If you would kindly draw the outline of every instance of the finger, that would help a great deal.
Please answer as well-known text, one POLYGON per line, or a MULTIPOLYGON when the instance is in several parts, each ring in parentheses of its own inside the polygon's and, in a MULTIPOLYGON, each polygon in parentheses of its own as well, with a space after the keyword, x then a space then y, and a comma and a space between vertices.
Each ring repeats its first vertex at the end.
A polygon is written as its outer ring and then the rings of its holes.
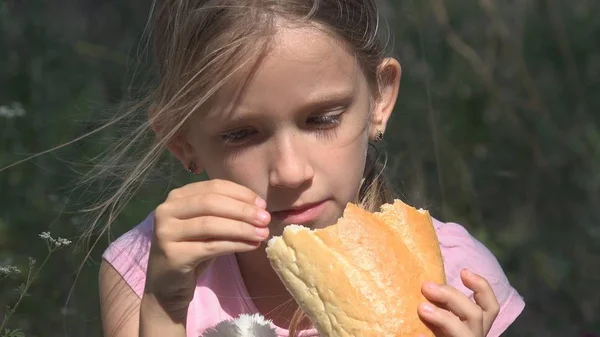
POLYGON ((422 288, 422 292, 425 297, 439 306, 448 310, 465 323, 476 336, 483 336, 484 329, 483 318, 483 311, 481 307, 475 303, 468 297, 456 289, 448 285, 442 285, 429 282, 425 282, 422 288))
POLYGON ((473 297, 478 306, 482 308, 483 312, 483 327, 486 335, 489 331, 500 310, 500 306, 492 287, 486 279, 464 268, 461 272, 461 277, 465 286, 473 291, 473 297))
POLYGON ((266 211, 254 205, 220 194, 201 194, 183 198, 177 199, 161 204, 156 210, 156 216, 159 217, 163 216, 172 217, 183 220, 204 216, 213 216, 226 218, 234 220, 242 221, 259 226, 266 226, 270 221, 270 214, 266 211))
POLYGON ((447 310, 440 308, 433 304, 429 303, 423 303, 418 308, 418 313, 421 319, 435 331, 440 331, 435 335, 438 337, 471 337, 480 336, 482 335, 477 335, 472 331, 455 315, 447 310))
POLYGON ((219 179, 213 179, 211 180, 188 184, 173 190, 169 193, 168 200, 186 198, 200 194, 209 194, 218 193, 240 201, 256 205, 261 208, 266 208, 266 203, 260 196, 250 189, 242 185, 230 181, 219 179))
POLYGON ((176 233, 172 236, 172 241, 199 241, 226 240, 255 242, 260 242, 265 240, 269 236, 269 231, 268 227, 259 227, 240 221, 210 216, 205 217, 195 218, 179 222, 175 225, 171 226, 176 233))

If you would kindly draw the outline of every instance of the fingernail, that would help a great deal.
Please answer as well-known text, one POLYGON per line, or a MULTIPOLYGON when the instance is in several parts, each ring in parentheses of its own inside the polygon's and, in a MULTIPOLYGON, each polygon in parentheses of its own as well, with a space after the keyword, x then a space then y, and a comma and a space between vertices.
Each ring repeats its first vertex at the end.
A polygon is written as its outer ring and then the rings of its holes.
POLYGON ((434 309, 432 305, 427 303, 426 303, 421 307, 423 307, 423 311, 430 314, 434 312, 434 309))
POLYGON ((261 210, 260 209, 257 215, 259 221, 263 224, 268 224, 269 222, 270 215, 267 211, 261 210))
POLYGON ((468 269, 463 269, 465 273, 466 276, 469 277, 475 276, 473 275, 475 274, 468 269))
POLYGON ((255 205, 260 208, 262 209, 266 208, 266 201, 260 197, 257 197, 255 201, 255 205))
POLYGON ((259 238, 265 238, 267 237, 269 232, 268 228, 264 227, 257 227, 256 229, 256 233, 259 238))

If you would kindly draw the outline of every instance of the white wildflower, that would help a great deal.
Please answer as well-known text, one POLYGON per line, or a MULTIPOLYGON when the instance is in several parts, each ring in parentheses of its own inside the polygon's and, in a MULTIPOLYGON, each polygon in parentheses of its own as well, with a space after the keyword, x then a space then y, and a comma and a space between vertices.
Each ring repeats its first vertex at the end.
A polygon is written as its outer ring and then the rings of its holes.
POLYGON ((6 276, 14 274, 17 275, 21 273, 20 269, 19 269, 15 266, 11 265, 8 265, 4 266, 0 266, 0 275, 4 275, 6 276))
POLYGON ((4 105, 0 106, 0 117, 11 118, 24 116, 26 113, 21 103, 17 102, 14 102, 9 105, 4 105))
POLYGON ((67 239, 59 237, 55 242, 56 247, 67 246, 72 243, 71 242, 71 241, 67 239))
POLYGON ((52 237, 50 232, 43 232, 39 234, 40 238, 46 241, 50 244, 55 248, 58 248, 70 245, 72 243, 70 240, 60 237, 56 238, 56 239, 52 237))

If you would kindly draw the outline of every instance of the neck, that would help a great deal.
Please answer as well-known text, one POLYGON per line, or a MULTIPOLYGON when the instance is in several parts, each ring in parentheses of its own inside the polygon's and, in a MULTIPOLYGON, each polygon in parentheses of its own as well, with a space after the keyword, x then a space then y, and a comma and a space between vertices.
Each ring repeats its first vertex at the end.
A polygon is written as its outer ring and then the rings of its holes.
POLYGON ((272 320, 275 325, 282 328, 287 329, 294 314, 298 308, 298 306, 277 275, 271 266, 265 252, 264 245, 259 248, 251 252, 236 254, 237 260, 242 278, 249 294, 256 306, 260 314, 267 319, 272 320))

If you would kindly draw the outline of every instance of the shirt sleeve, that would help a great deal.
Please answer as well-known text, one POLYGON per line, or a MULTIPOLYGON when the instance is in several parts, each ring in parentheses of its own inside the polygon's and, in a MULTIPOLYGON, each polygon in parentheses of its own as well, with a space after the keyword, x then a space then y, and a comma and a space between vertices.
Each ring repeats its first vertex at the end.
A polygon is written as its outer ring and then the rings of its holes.
POLYGON ((465 228, 455 223, 442 223, 438 221, 434 221, 440 243, 448 284, 454 287, 466 295, 473 299, 473 292, 463 285, 460 275, 461 270, 465 268, 485 278, 491 285, 500 305, 500 311, 489 332, 487 337, 499 337, 511 325, 524 309, 526 303, 509 281, 498 261, 489 249, 469 234, 465 228))
POLYGON ((137 295, 141 298, 143 294, 145 283, 147 266, 153 227, 153 214, 150 214, 144 221, 112 242, 102 255, 103 259, 110 263, 137 295))

